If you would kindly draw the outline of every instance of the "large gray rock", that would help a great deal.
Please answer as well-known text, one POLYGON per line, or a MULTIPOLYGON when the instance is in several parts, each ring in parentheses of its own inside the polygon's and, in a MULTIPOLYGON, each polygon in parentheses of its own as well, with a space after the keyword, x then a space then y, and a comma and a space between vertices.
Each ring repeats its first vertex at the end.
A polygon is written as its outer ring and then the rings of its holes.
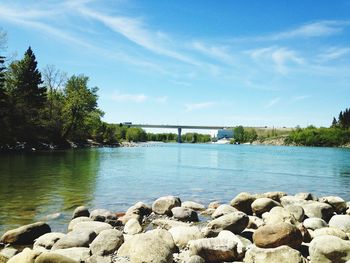
POLYGON ((106 229, 108 230, 103 230, 93 241, 90 245, 90 249, 92 254, 95 255, 105 256, 110 254, 117 250, 121 246, 124 241, 123 233, 121 231, 114 229, 106 229))
POLYGON ((239 255, 237 251, 237 243, 231 239, 215 238, 207 238, 203 239, 192 240, 188 243, 191 255, 196 255, 202 257, 207 263, 214 262, 230 262, 238 259, 239 255))
POLYGON ((225 230, 222 230, 217 237, 218 238, 220 239, 231 240, 237 243, 237 255, 236 259, 239 260, 243 259, 246 251, 247 247, 252 245, 252 243, 248 240, 238 235, 236 235, 229 231, 225 230))
POLYGON ((72 259, 77 262, 86 262, 86 261, 90 256, 90 249, 85 247, 72 247, 74 248, 58 249, 52 252, 54 253, 72 259))
POLYGON ((344 240, 348 240, 349 239, 346 233, 343 231, 337 228, 331 227, 323 227, 325 228, 315 229, 317 230, 313 231, 312 236, 314 238, 318 236, 329 235, 338 237, 344 240))
POLYGON ((91 242, 93 241, 96 236, 96 233, 92 230, 87 230, 83 229, 85 230, 75 230, 62 237, 56 242, 54 244, 52 247, 52 250, 63 249, 67 248, 80 247, 88 247, 91 242))
POLYGON ((33 243, 35 239, 47 233, 51 232, 51 229, 48 224, 47 224, 43 222, 38 222, 36 223, 27 225, 11 230, 8 231, 1 237, 0 242, 4 243, 20 245, 31 244, 33 243))
POLYGON ((244 259, 244 263, 307 263, 307 259, 303 258, 300 252, 288 246, 280 246, 276 248, 265 249, 254 246, 247 251, 244 259))
POLYGON ((160 229, 156 229, 145 233, 139 234, 134 235, 129 239, 125 241, 123 245, 119 249, 117 255, 120 257, 128 257, 132 263, 137 263, 149 262, 156 263, 173 263, 173 253, 176 249, 173 239, 171 235, 168 231, 160 229))
POLYGON ((347 204, 346 203, 341 197, 335 196, 328 196, 320 198, 319 202, 324 202, 332 206, 335 212, 339 214, 343 213, 345 212, 347 208, 347 204))
POLYGON ((283 222, 285 222, 296 225, 298 222, 294 216, 293 214, 292 214, 286 209, 282 207, 278 206, 274 207, 268 212, 265 212, 262 216, 263 219, 266 224, 275 224, 283 222))
POLYGON ((45 252, 41 254, 36 258, 35 263, 79 263, 79 261, 77 261, 71 258, 52 252, 45 252))
POLYGON ((175 243, 177 247, 181 248, 185 248, 187 245, 189 241, 204 238, 204 237, 199 228, 195 226, 191 226, 186 227, 180 226, 178 227, 174 227, 169 230, 169 231, 172 236, 175 243))
POLYGON ((314 238, 311 242, 309 246, 309 250, 311 261, 311 263, 344 263, 350 260, 350 241, 346 241, 339 238, 335 236, 322 235, 314 238))
POLYGON ((212 215, 210 216, 214 219, 219 217, 223 215, 238 211, 237 209, 231 206, 226 204, 223 204, 221 205, 217 208, 216 209, 212 215))
POLYGON ((249 193, 243 192, 239 194, 235 197, 235 198, 231 200, 230 205, 235 208, 249 215, 252 215, 252 211, 251 204, 256 200, 256 196, 249 193))
POLYGON ((192 222, 196 222, 198 221, 198 217, 197 212, 191 209, 182 207, 175 207, 171 209, 171 213, 172 212, 174 218, 178 220, 188 222, 188 221, 192 222))
POLYGON ((302 193, 298 193, 294 196, 300 199, 305 200, 317 201, 318 199, 315 195, 309 192, 300 192, 302 193))
POLYGON ((80 207, 75 208, 74 213, 73 211, 72 219, 79 217, 89 217, 90 215, 90 213, 87 207, 83 206, 78 206, 80 207))
POLYGON ((152 209, 151 207, 147 205, 142 202, 139 202, 129 208, 126 212, 126 215, 134 214, 139 215, 142 219, 145 216, 147 216, 152 213, 152 209))
POLYGON ((132 235, 137 234, 142 232, 142 227, 137 219, 133 218, 129 219, 131 220, 128 220, 124 227, 124 233, 132 235))
POLYGON ((257 247, 264 248, 274 248, 280 246, 286 245, 296 249, 298 249, 302 243, 303 239, 301 232, 298 228, 291 224, 282 222, 284 223, 280 223, 273 225, 266 225, 259 228, 254 232, 253 237, 254 243, 257 247))
POLYGON ((181 226, 186 227, 191 225, 188 223, 178 221, 169 219, 165 219, 161 218, 160 219, 156 219, 152 221, 152 223, 153 225, 164 229, 167 230, 171 229, 173 227, 181 226))
POLYGON ((205 206, 196 202, 190 201, 184 201, 186 202, 182 202, 181 207, 187 208, 197 211, 201 211, 205 210, 205 206))
POLYGON ((77 231, 84 230, 93 231, 97 234, 98 234, 102 231, 107 229, 111 229, 113 228, 110 224, 102 222, 94 221, 82 221, 84 222, 80 222, 74 225, 72 229, 73 231, 77 231))
POLYGON ((314 217, 320 218, 328 222, 331 217, 333 216, 334 210, 332 206, 328 204, 319 202, 310 202, 301 206, 304 208, 305 214, 308 218, 314 217))
POLYGON ((323 228, 328 226, 328 225, 323 219, 319 218, 308 218, 304 220, 303 225, 308 229, 316 230, 317 229, 323 228))
POLYGON ((308 203, 308 201, 295 196, 285 196, 280 199, 281 206, 282 205, 284 207, 291 205, 297 205, 301 206, 308 203))
POLYGON ((259 198, 254 201, 251 205, 253 213, 257 215, 257 216, 261 216, 264 213, 270 211, 273 207, 278 206, 280 206, 280 204, 272 199, 263 197, 264 198, 259 198))
MULTIPOLYGON (((115 263, 120 261, 116 261, 114 257, 113 258, 112 260, 112 255, 101 256, 99 255, 93 255, 89 257, 86 261, 86 263, 115 263)), ((129 261, 125 261, 128 263, 129 263, 129 261)))
POLYGON ((213 237, 218 235, 220 231, 224 230, 228 230, 236 234, 240 233, 247 227, 249 220, 248 216, 245 213, 241 212, 232 212, 234 213, 227 214, 220 217, 209 222, 207 226, 203 229, 203 232, 205 236, 213 237))
POLYGON ((68 231, 72 231, 75 225, 81 222, 94 221, 91 218, 87 217, 79 217, 72 219, 68 225, 68 231))
POLYGON ((152 205, 152 211, 156 213, 157 214, 161 214, 161 215, 165 214, 171 216, 172 214, 171 210, 172 208, 181 206, 181 201, 179 197, 169 196, 163 196, 165 197, 161 197, 154 201, 152 205))
MULTIPOLYGON (((8 259, 13 257, 14 256, 19 252, 18 249, 11 247, 6 247, 2 249, 1 248, 0 255, 1 256, 2 256, 8 259)), ((1 259, 0 262, 1 263, 2 263, 1 259)))
POLYGON ((39 256, 41 252, 35 251, 28 248, 25 248, 22 252, 16 255, 8 260, 7 263, 34 263, 35 259, 39 256))
POLYGON ((339 229, 347 233, 350 233, 350 215, 335 215, 330 219, 329 224, 330 227, 334 227, 339 229))
POLYGON ((62 233, 56 232, 51 232, 53 233, 48 233, 41 236, 37 239, 35 241, 33 247, 33 249, 38 249, 42 248, 47 249, 51 249, 54 244, 60 239, 66 236, 67 235, 62 233))
POLYGON ((116 220, 117 218, 115 214, 105 209, 94 209, 90 214, 90 218, 95 221, 99 221, 103 222, 107 220, 108 219, 112 220, 116 220))
POLYGON ((283 208, 290 213, 290 214, 294 216, 295 219, 299 222, 303 222, 305 215, 304 210, 301 206, 297 205, 288 205, 283 208))
POLYGON ((258 198, 269 198, 277 202, 280 202, 280 199, 285 196, 287 196, 287 193, 278 191, 274 191, 276 192, 267 192, 260 194, 257 195, 258 198))
POLYGON ((247 226, 247 228, 252 229, 256 229, 265 224, 263 220, 263 219, 260 218, 256 216, 249 216, 249 222, 247 226))

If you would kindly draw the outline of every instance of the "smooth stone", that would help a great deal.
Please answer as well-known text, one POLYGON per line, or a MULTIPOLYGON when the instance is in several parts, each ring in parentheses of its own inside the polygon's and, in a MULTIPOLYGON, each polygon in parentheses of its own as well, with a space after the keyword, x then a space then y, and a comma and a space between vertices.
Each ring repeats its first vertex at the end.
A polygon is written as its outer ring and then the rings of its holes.
POLYGON ((314 230, 326 227, 328 227, 328 225, 323 219, 317 218, 308 218, 304 220, 303 224, 307 229, 311 229, 314 230))
POLYGON ((333 207, 335 212, 339 214, 343 213, 345 212, 347 208, 347 204, 346 203, 341 197, 335 196, 327 196, 319 199, 320 202, 324 202, 332 206, 333 207))
POLYGON ((273 207, 278 206, 280 206, 280 204, 272 199, 270 198, 263 197, 255 200, 251 205, 253 213, 257 215, 257 216, 261 216, 264 213, 270 211, 273 207))
POLYGON ((303 206, 295 205, 288 205, 283 208, 288 211, 291 215, 293 215, 295 219, 299 222, 303 222, 303 221, 305 217, 305 213, 303 208, 301 207, 303 206))
POLYGON ((212 215, 210 216, 214 219, 219 217, 223 215, 238 211, 238 210, 230 205, 224 204, 221 205, 217 208, 216 209, 212 215))
POLYGON ((209 222, 208 224, 203 230, 204 235, 209 237, 218 235, 220 231, 224 230, 228 230, 236 234, 240 233, 245 229, 248 224, 249 220, 248 216, 245 213, 237 211, 239 212, 235 212, 228 214, 222 216, 209 222))
POLYGON ((124 233, 132 235, 137 234, 142 232, 142 227, 137 219, 133 218, 129 220, 128 220, 124 227, 124 233))
POLYGON ((206 216, 210 216, 214 213, 216 209, 211 208, 207 208, 207 209, 199 213, 202 215, 206 216))
POLYGON ((304 210, 306 216, 309 218, 315 217, 320 218, 328 222, 329 220, 333 215, 334 210, 332 206, 328 204, 319 202, 312 202, 302 206, 304 210))
POLYGON ((231 239, 224 239, 215 237, 217 238, 208 238, 193 240, 188 243, 189 248, 191 255, 196 255, 202 257, 205 261, 209 263, 213 262, 229 262, 238 259, 239 255, 237 251, 237 243, 231 239))
POLYGON ((25 248, 22 252, 16 255, 8 260, 7 263, 34 263, 36 258, 41 254, 41 252, 35 251, 28 248, 25 248))
POLYGON ((5 263, 10 259, 0 254, 0 263, 5 263))
POLYGON ((68 227, 68 231, 72 231, 75 225, 81 222, 94 221, 91 218, 87 217, 78 217, 73 219, 72 219, 69 224, 68 227))
POLYGON ((35 261, 35 263, 78 263, 80 262, 73 259, 53 252, 44 252, 38 256, 35 261))
POLYGON ((32 244, 36 238, 40 237, 40 236, 45 234, 51 232, 51 229, 49 225, 43 222, 38 222, 31 224, 27 225, 14 229, 8 231, 1 237, 0 242, 4 243, 20 245, 32 244))
POLYGON ((286 194, 288 193, 276 191, 274 192, 268 192, 260 194, 257 195, 258 198, 269 198, 279 203, 281 198, 288 195, 286 194))
POLYGON ((90 218, 94 221, 99 221, 103 222, 107 219, 115 220, 117 219, 116 215, 109 211, 105 209, 94 209, 90 214, 90 218))
POLYGON ((78 262, 86 262, 87 258, 89 258, 90 254, 90 249, 85 247, 72 247, 74 248, 58 249, 54 251, 53 252, 53 253, 61 255, 74 260, 78 262))
POLYGON ((295 196, 285 196, 280 199, 281 206, 282 205, 284 207, 291 205, 297 205, 302 206, 308 203, 309 201, 299 198, 295 196))
POLYGON ((75 208, 74 213, 73 211, 72 219, 79 217, 89 217, 90 215, 90 213, 87 207, 83 206, 78 206, 80 207, 75 208))
POLYGON ((243 192, 241 193, 239 193, 236 197, 231 200, 230 205, 238 210, 243 212, 249 215, 252 215, 252 211, 251 204, 256 200, 256 196, 249 193, 243 192))
POLYGON ((52 246, 52 250, 63 249, 77 247, 88 247, 91 242, 95 239, 96 235, 96 234, 93 230, 89 230, 84 229, 80 230, 74 230, 70 232, 63 237, 62 237, 52 246))
POLYGON ((231 232, 226 230, 222 230, 217 237, 218 238, 220 239, 231 240, 237 243, 237 255, 236 260, 240 260, 243 259, 246 251, 246 247, 252 244, 250 241, 231 232))
POLYGON ((329 224, 330 227, 334 227, 339 229, 347 233, 349 233, 350 231, 350 215, 335 215, 330 219, 329 224))
POLYGON ((93 241, 90 245, 90 249, 92 254, 95 255, 103 256, 108 255, 116 251, 121 246, 124 241, 123 233, 121 231, 114 229, 108 229, 100 232, 100 233, 93 241))
POLYGON ((205 206, 199 203, 191 201, 184 201, 183 203, 182 201, 181 207, 192 209, 196 211, 201 211, 205 210, 205 206))
POLYGON ((284 223, 280 223, 273 225, 266 225, 259 228, 254 232, 253 237, 254 243, 257 247, 264 248, 274 248, 280 246, 286 245, 291 247, 297 249, 299 248, 302 242, 303 238, 301 232, 298 228, 291 224, 282 222, 284 223))
MULTIPOLYGON (((89 257, 86 261, 86 263, 113 263, 117 261, 112 261, 112 257, 111 255, 103 256, 97 255, 93 255, 89 257)), ((127 262, 129 262, 128 260, 127 262)))
POLYGON ((205 260, 201 257, 197 255, 192 255, 194 256, 190 256, 187 262, 188 263, 205 263, 205 260))
POLYGON ((264 219, 265 224, 275 224, 283 222, 289 223, 295 225, 298 223, 298 222, 294 216, 288 210, 284 208, 279 206, 275 206, 268 212, 263 213, 262 216, 263 221, 264 219))
POLYGON ((171 209, 171 210, 173 217, 178 220, 188 222, 198 222, 198 216, 197 212, 191 209, 182 207, 175 207, 171 209))
POLYGON ((298 193, 294 196, 300 199, 305 200, 318 201, 318 198, 313 194, 309 192, 300 192, 302 193, 298 193))
POLYGON ((170 234, 171 234, 176 246, 180 248, 185 248, 187 245, 189 241, 204 238, 204 237, 199 228, 195 226, 184 227, 182 226, 177 226, 179 227, 174 227, 169 230, 170 234))
POLYGON ((208 206, 208 209, 214 209, 218 208, 221 204, 217 201, 212 201, 214 202, 210 202, 208 206))
POLYGON ((348 240, 349 239, 346 233, 343 231, 337 228, 331 227, 323 227, 325 228, 315 229, 317 230, 313 231, 312 236, 314 238, 318 236, 327 235, 335 236, 340 238, 344 240, 348 240))
POLYGON ((307 263, 307 260, 303 257, 299 251, 292 248, 284 245, 285 246, 280 246, 276 248, 261 248, 254 246, 247 251, 244 259, 244 263, 307 263))
POLYGON ((171 235, 168 231, 161 229, 155 229, 157 230, 152 230, 145 233, 137 234, 131 238, 125 241, 119 249, 117 253, 118 257, 128 257, 132 263, 137 263, 149 262, 156 263, 173 263, 173 253, 175 252, 176 248, 175 244, 171 235))
POLYGON ((151 214, 152 212, 152 208, 144 203, 142 202, 137 202, 136 204, 132 206, 126 211, 126 215, 134 214, 138 215, 142 218, 151 214))
POLYGON ((17 254, 19 252, 18 249, 11 247, 7 247, 3 248, 0 252, 0 255, 6 257, 7 259, 11 258, 17 254))
POLYGON ((117 219, 118 220, 116 221, 121 223, 121 225, 126 225, 126 224, 129 220, 134 219, 140 222, 141 222, 143 217, 138 214, 131 213, 127 213, 129 214, 126 214, 122 216, 117 219))
POLYGON ((172 229, 170 228, 180 226, 187 227, 191 225, 188 223, 178 221, 169 219, 165 219, 159 218, 161 219, 156 219, 152 221, 152 224, 159 227, 164 229, 167 230, 172 229))
POLYGON ((113 227, 109 224, 104 222, 92 221, 82 221, 84 222, 80 222, 74 225, 72 230, 75 231, 83 230, 87 230, 94 231, 97 235, 102 231, 108 229, 112 229, 113 227))
POLYGON ((165 214, 171 216, 172 216, 171 208, 172 210, 172 208, 181 206, 181 201, 179 197, 171 196, 163 196, 165 197, 161 197, 154 201, 152 205, 152 211, 156 213, 157 214, 163 215, 165 214))
POLYGON ((350 260, 350 241, 343 240, 335 236, 327 235, 323 235, 314 238, 311 242, 309 246, 309 250, 311 261, 311 263, 344 263, 350 260))
POLYGON ((260 218, 256 216, 250 216, 249 214, 248 218, 249 216, 249 222, 247 226, 247 228, 254 229, 256 229, 265 224, 263 220, 263 219, 260 218))
POLYGON ((47 249, 51 249, 54 244, 60 239, 66 236, 67 235, 62 233, 56 232, 52 232, 43 235, 36 239, 33 246, 33 249, 37 249, 42 248, 47 249))

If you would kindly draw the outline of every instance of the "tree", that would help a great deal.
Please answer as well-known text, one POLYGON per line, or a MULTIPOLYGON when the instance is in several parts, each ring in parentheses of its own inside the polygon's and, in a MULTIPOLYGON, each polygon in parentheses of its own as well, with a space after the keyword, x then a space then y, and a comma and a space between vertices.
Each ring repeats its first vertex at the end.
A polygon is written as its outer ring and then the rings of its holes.
POLYGON ((337 127, 338 123, 335 117, 334 116, 331 127, 337 127))
POLYGON ((98 97, 97 95, 98 87, 89 88, 88 85, 87 86, 89 78, 83 75, 77 76, 74 75, 68 79, 66 86, 64 90, 64 95, 65 103, 63 109, 63 117, 65 121, 64 125, 63 138, 69 138, 73 140, 79 139, 83 140, 90 136, 89 132, 91 132, 91 128, 98 128, 96 127, 86 127, 87 123, 88 124, 94 125, 94 120, 99 120, 102 115, 103 117, 103 112, 98 109, 97 105, 97 101, 98 97))
POLYGON ((243 126, 238 126, 234 128, 234 133, 233 137, 235 141, 241 143, 245 142, 245 132, 243 126))

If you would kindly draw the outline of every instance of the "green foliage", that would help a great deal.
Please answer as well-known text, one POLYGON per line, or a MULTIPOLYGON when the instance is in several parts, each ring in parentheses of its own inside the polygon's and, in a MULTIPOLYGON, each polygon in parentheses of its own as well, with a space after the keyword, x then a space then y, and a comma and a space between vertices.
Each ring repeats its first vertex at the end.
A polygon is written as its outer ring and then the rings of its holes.
POLYGON ((234 128, 234 133, 232 143, 234 142, 243 143, 248 142, 252 143, 253 141, 257 140, 258 136, 256 130, 251 128, 245 130, 243 126, 238 126, 234 128))
POLYGON ((181 136, 182 142, 187 143, 206 143, 211 141, 211 139, 210 135, 206 134, 192 133, 187 133, 181 136))
POLYGON ((170 142, 176 142, 178 137, 177 134, 173 133, 155 133, 157 134, 151 133, 147 133, 147 140, 150 141, 170 142))
POLYGON ((147 141, 147 135, 145 131, 143 129, 135 127, 130 127, 132 128, 128 128, 126 132, 126 136, 125 139, 130 142, 143 142, 147 141))

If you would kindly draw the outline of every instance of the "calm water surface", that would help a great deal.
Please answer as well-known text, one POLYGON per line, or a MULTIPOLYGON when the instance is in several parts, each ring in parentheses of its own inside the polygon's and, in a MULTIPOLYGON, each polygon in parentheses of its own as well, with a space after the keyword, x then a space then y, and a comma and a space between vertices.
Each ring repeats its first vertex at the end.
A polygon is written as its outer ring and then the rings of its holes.
POLYGON ((303 191, 310 191, 320 195, 338 195, 350 201, 350 149, 263 146, 231 145, 160 144, 155 146, 130 148, 108 148, 64 151, 62 152, 0 155, 0 232, 24 224, 47 219, 54 230, 64 230, 74 208, 79 205, 85 205, 91 208, 104 208, 114 211, 123 211, 137 201, 143 201, 149 204, 158 197, 171 194, 180 196, 182 200, 192 200, 201 202, 206 204, 214 200, 227 202, 241 191, 258 192, 281 190, 292 194, 303 191), (53 215, 58 212, 62 215, 53 215))

